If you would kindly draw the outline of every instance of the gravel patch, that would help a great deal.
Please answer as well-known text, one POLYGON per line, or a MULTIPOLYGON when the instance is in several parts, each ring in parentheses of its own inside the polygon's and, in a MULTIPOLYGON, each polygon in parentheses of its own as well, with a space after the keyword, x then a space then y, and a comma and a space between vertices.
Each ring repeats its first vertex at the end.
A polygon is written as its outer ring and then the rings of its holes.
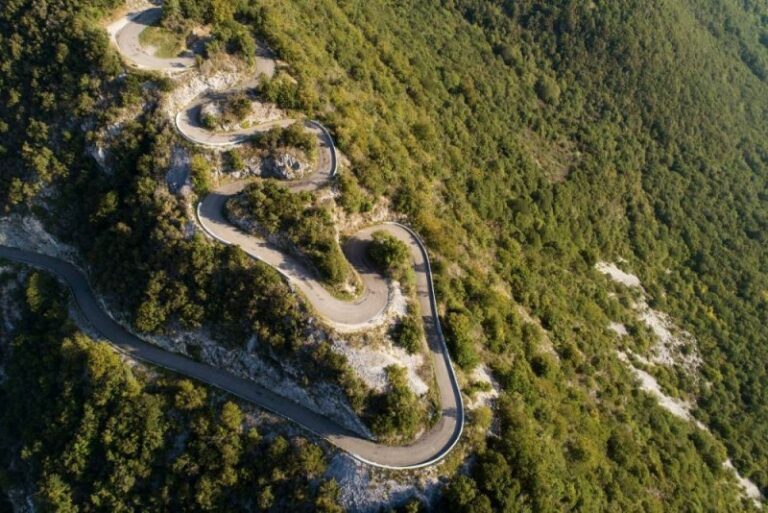
POLYGON ((626 327, 624 324, 611 321, 608 326, 608 329, 614 332, 617 336, 622 337, 628 335, 628 332, 626 327))
POLYGON ((369 387, 379 392, 385 391, 388 383, 385 370, 389 365, 396 365, 406 368, 410 387, 417 395, 422 396, 428 392, 428 386, 417 373, 424 364, 423 354, 410 354, 403 349, 390 344, 383 347, 354 347, 346 341, 336 338, 333 342, 332 346, 335 351, 346 356, 348 363, 355 372, 365 383, 369 387))
MULTIPOLYGON (((628 365, 631 372, 638 380, 640 385, 640 389, 655 397, 660 406, 677 417, 687 421, 693 421, 700 429, 707 429, 706 426, 692 416, 691 411, 693 406, 690 402, 671 397, 663 392, 657 380, 651 375, 645 371, 637 368, 633 366, 627 353, 621 351, 617 353, 620 360, 628 365)), ((648 361, 640 358, 641 361, 648 361)))
POLYGON ((440 487, 439 482, 434 472, 422 471, 416 476, 400 473, 395 475, 402 477, 399 481, 392 477, 393 474, 378 470, 362 464, 344 453, 339 453, 331 460, 325 477, 335 479, 340 487, 339 500, 343 509, 351 513, 377 513, 403 504, 412 499, 416 498, 429 503, 434 499, 440 487))
POLYGON ((639 279, 636 275, 624 272, 613 263, 603 262, 598 262, 595 267, 600 272, 609 275, 612 280, 629 287, 641 287, 641 283, 639 279))
MULTIPOLYGON (((648 297, 639 279, 634 274, 626 273, 612 263, 598 262, 595 267, 599 271, 607 275, 614 281, 629 287, 639 289, 642 293, 640 298, 633 303, 633 307, 639 319, 649 328, 656 338, 650 359, 652 363, 669 366, 679 365, 695 378, 702 361, 695 338, 688 332, 677 326, 667 314, 651 308, 648 302, 648 297)), ((619 336, 627 336, 626 327, 620 323, 612 322, 607 326, 619 336)))
POLYGON ((486 391, 479 390, 474 393, 466 405, 470 409, 475 409, 481 406, 490 406, 491 402, 499 396, 500 386, 492 377, 486 365, 485 364, 475 367, 470 376, 471 383, 485 383, 489 385, 490 389, 486 391))

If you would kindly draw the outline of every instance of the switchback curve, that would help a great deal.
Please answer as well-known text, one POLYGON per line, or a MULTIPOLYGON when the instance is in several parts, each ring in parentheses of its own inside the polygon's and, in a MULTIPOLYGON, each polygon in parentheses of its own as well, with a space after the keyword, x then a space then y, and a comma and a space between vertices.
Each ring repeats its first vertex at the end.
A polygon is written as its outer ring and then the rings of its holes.
MULTIPOLYGON (((227 198, 242 188, 242 183, 235 183, 213 192, 198 205, 198 214, 201 225, 208 234, 225 243, 239 245, 253 256, 273 265, 292 283, 302 291, 319 314, 332 322, 354 326, 370 322, 380 311, 370 305, 381 304, 382 286, 389 287, 382 276, 365 266, 361 255, 375 230, 386 231, 406 244, 411 254, 426 337, 431 355, 439 394, 440 418, 436 424, 413 443, 405 446, 390 446, 366 439, 340 426, 332 420, 284 398, 261 386, 233 375, 227 371, 206 365, 146 343, 120 326, 102 309, 90 288, 84 274, 71 264, 49 256, 0 245, 0 257, 51 271, 68 284, 82 313, 95 329, 117 348, 132 357, 190 377, 219 388, 293 421, 364 462, 376 466, 394 469, 413 469, 435 464, 451 451, 460 439, 464 421, 464 411, 461 393, 440 326, 427 250, 418 235, 408 227, 397 223, 384 223, 359 230, 345 247, 347 256, 363 277, 367 293, 350 305, 334 298, 316 281, 296 267, 293 275, 283 267, 287 255, 272 256, 283 259, 273 264, 267 251, 276 251, 234 228, 222 218, 221 210, 227 198)), ((146 56, 138 44, 138 34, 159 15, 156 7, 128 16, 116 34, 115 41, 121 53, 136 66, 171 72, 192 66, 192 62, 146 56)), ((292 187, 308 189, 320 188, 337 172, 337 154, 329 132, 318 122, 310 121, 308 128, 315 131, 321 141, 321 157, 317 172, 292 187)), ((187 125, 177 117, 177 128, 187 139, 198 144, 213 146, 227 146, 241 143, 247 134, 224 134, 235 139, 227 141, 198 140, 199 134, 183 130, 187 125)), ((252 127, 256 132, 266 127, 252 127)))

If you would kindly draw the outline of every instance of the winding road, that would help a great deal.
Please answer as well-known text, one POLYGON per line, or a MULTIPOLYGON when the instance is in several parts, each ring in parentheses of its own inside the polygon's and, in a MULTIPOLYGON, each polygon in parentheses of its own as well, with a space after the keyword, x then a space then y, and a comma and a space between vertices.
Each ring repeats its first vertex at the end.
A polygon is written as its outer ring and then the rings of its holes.
POLYGON ((178 73, 192 69, 196 63, 194 55, 190 52, 186 52, 180 56, 168 59, 156 57, 141 46, 139 39, 140 33, 149 26, 156 24, 162 16, 162 8, 154 6, 137 12, 129 13, 124 17, 109 26, 108 31, 124 59, 132 66, 141 69, 162 71, 168 73, 178 73))
MULTIPOLYGON (((105 313, 94 296, 83 273, 69 263, 51 257, 0 245, 0 257, 52 271, 68 284, 82 313, 96 330, 120 350, 132 357, 190 377, 219 388, 295 422, 366 463, 392 469, 413 469, 435 464, 448 454, 460 439, 464 421, 464 410, 461 393, 440 326, 427 250, 417 234, 407 227, 397 223, 383 223, 357 231, 344 246, 345 254, 364 282, 364 292, 353 301, 340 300, 331 295, 300 262, 267 243, 234 227, 224 217, 223 208, 227 199, 241 190, 248 181, 225 184, 204 198, 197 210, 199 223, 208 235, 226 244, 235 244, 252 256, 273 266, 296 288, 302 292, 318 314, 333 325, 353 329, 362 329, 376 322, 388 305, 390 288, 386 279, 367 264, 364 253, 374 231, 386 231, 406 244, 409 249, 416 278, 416 288, 439 396, 440 417, 437 423, 414 442, 405 446, 391 446, 367 439, 342 427, 332 420, 289 400, 263 387, 222 370, 158 348, 129 333, 105 313)), ((199 99, 176 116, 176 127, 183 136, 194 143, 214 147, 225 147, 239 144, 250 135, 278 124, 289 124, 296 121, 286 119, 236 132, 211 133, 197 126, 195 112, 203 102, 199 99)), ((316 170, 310 175, 287 186, 294 190, 316 190, 328 184, 337 171, 337 155, 330 133, 318 122, 305 120, 305 126, 319 138, 320 153, 316 170)), ((152 8, 137 14, 129 15, 114 39, 124 57, 136 65, 138 35, 146 24, 159 15, 152 8)), ((139 63, 143 67, 171 73, 178 69, 179 59, 160 59, 150 55, 139 63)))

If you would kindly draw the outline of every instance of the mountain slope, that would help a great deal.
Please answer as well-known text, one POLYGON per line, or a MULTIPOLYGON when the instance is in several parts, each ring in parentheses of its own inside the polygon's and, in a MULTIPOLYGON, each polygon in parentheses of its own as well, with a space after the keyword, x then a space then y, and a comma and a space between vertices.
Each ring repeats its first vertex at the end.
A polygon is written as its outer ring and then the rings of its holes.
MULTIPOLYGON (((474 441, 478 455, 467 476, 454 479, 444 495, 452 511, 510 510, 739 511, 751 508, 722 464, 728 455, 740 472, 765 491, 768 485, 768 379, 766 372, 768 309, 768 89, 768 11, 755 1, 656 0, 648 2, 446 0, 442 2, 261 1, 237 3, 233 18, 270 43, 297 82, 273 83, 278 102, 323 120, 352 164, 343 185, 366 199, 345 204, 352 213, 386 197, 424 235, 435 264, 437 297, 454 359, 463 367, 467 381, 475 365, 489 365, 503 392, 496 411, 499 435, 474 441), (668 314, 693 337, 704 362, 695 373, 678 364, 648 368, 667 392, 695 403, 694 415, 712 431, 711 435, 666 413, 636 387, 617 350, 649 355, 656 340, 635 316, 632 294, 610 284, 593 266, 599 260, 619 261, 640 276, 653 307, 668 314), (629 336, 619 339, 606 328, 612 320, 626 324, 629 336)), ((89 180, 96 174, 74 160, 85 151, 80 136, 64 137, 66 127, 50 122, 49 136, 33 140, 58 155, 64 140, 74 145, 49 174, 37 159, 17 159, 22 142, 39 127, 9 102, 14 90, 36 87, 13 56, 17 10, 9 9, 1 24, 9 79, 24 85, 2 88, 4 132, 4 160, 19 180, 4 179, 3 198, 8 209, 37 192, 36 185, 53 177, 53 196, 70 200, 48 204, 64 214, 52 223, 75 240, 93 267, 102 289, 122 294, 124 309, 131 315, 140 310, 157 275, 189 291, 221 267, 235 273, 243 263, 181 236, 186 217, 184 201, 151 194, 162 181, 163 158, 174 136, 153 103, 162 92, 141 90, 149 77, 99 83, 106 104, 148 94, 145 117, 127 128, 115 176, 89 180), (111 194, 119 206, 103 215, 111 194)), ((208 323, 220 320, 220 301, 240 304, 232 291, 216 289, 216 299, 161 294, 153 300, 155 329, 177 321, 208 323)), ((240 341, 256 327, 277 346, 289 351, 296 345, 296 330, 277 326, 269 311, 296 307, 288 298, 249 313, 254 323, 221 322, 240 341)), ((64 67, 75 85, 115 71, 100 71, 108 50, 96 44, 94 52, 77 56, 83 66, 64 67)), ((25 112, 50 108, 48 119, 64 119, 73 107, 69 101, 50 104, 45 95, 29 95, 25 112)), ((53 47, 37 45, 28 49, 37 64, 53 55, 53 47)), ((241 289, 259 291, 254 278, 241 289)), ((63 39, 64 48, 80 43, 63 39)))

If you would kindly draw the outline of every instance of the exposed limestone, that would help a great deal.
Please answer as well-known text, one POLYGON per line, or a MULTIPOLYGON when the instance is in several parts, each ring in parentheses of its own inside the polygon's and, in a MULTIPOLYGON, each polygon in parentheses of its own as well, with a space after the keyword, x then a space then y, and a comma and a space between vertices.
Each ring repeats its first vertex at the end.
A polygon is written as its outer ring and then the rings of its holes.
POLYGON ((268 156, 262 160, 262 174, 265 176, 271 176, 285 180, 292 180, 300 178, 309 173, 311 169, 307 164, 288 151, 284 151, 273 155, 268 156))
POLYGON ((412 499, 418 499, 431 504, 440 488, 436 467, 420 471, 417 476, 402 476, 406 479, 393 479, 391 475, 383 471, 364 465, 343 453, 339 453, 331 461, 325 477, 335 479, 340 487, 339 500, 344 510, 359 513, 372 513, 390 509, 394 506, 402 505, 412 499))

